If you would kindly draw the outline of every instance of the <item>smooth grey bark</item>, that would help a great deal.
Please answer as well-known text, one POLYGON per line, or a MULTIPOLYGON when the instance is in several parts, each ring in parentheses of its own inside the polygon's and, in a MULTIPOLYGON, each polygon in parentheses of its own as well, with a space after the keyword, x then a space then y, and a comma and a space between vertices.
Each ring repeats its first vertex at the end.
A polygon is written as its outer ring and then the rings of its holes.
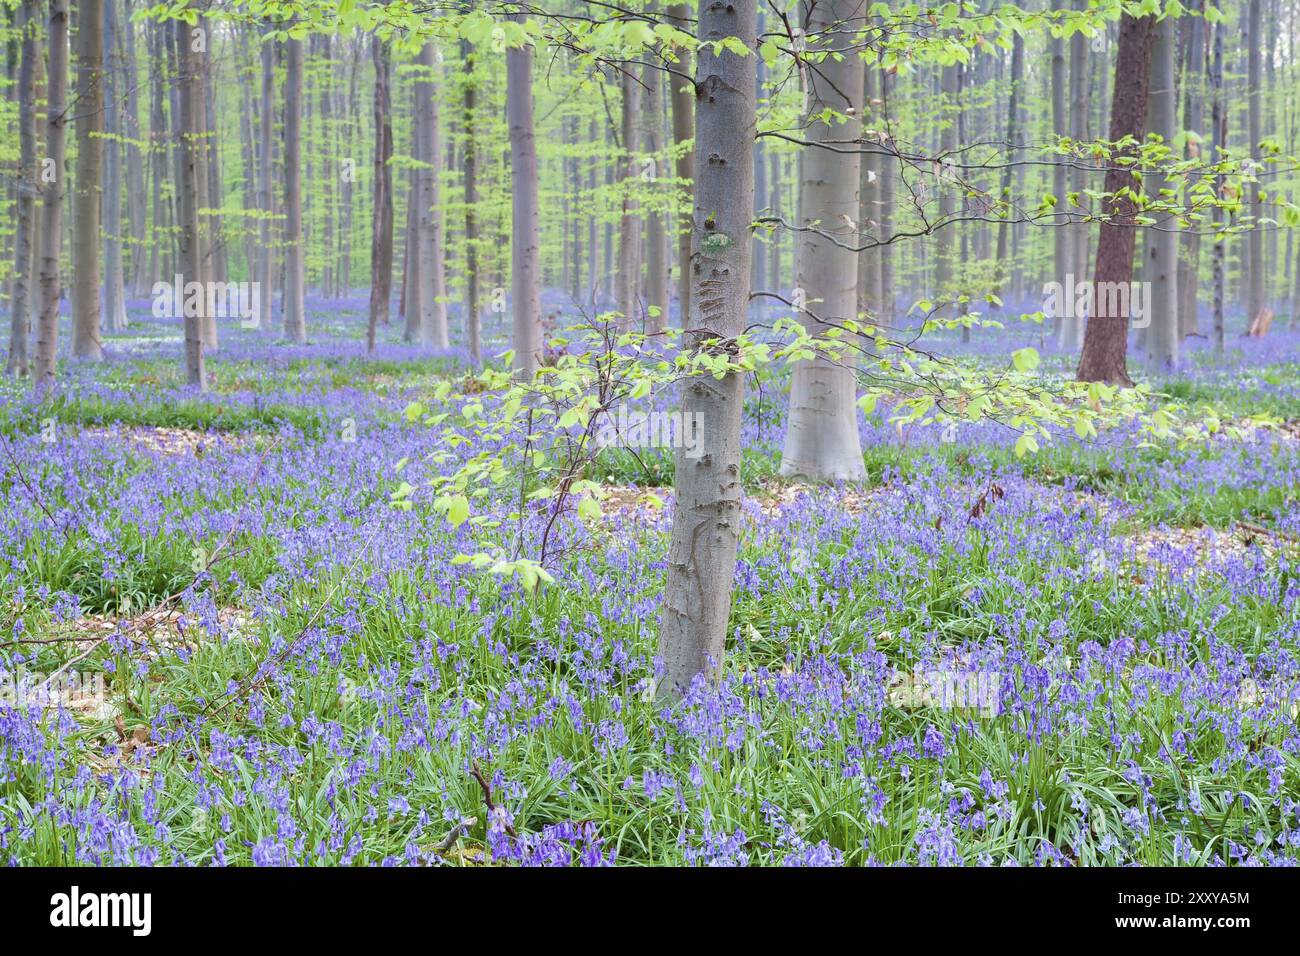
MULTIPOLYGON (((1089 46, 1088 39, 1080 32, 1076 32, 1070 40, 1070 99, 1069 114, 1070 136, 1077 142, 1088 141, 1089 46)), ((1068 252, 1070 259, 1070 273, 1076 282, 1082 281, 1089 269, 1090 240, 1090 226, 1085 222, 1075 222, 1066 227, 1069 231, 1068 252)), ((1081 315, 1062 324, 1065 340, 1061 343, 1064 348, 1073 350, 1082 348, 1086 319, 1081 315)), ((1069 188, 1077 195, 1080 205, 1086 207, 1087 171, 1080 164, 1069 171, 1069 188)), ((1084 11, 1089 0, 1073 0, 1076 11, 1084 11)), ((1060 197, 1066 208, 1074 209, 1064 198, 1060 197)))
MULTIPOLYGON (((694 93, 688 78, 690 71, 690 54, 684 50, 677 50, 679 59, 674 72, 668 73, 669 94, 674 144, 679 147, 676 160, 676 175, 679 180, 690 183, 694 180, 694 161, 693 150, 679 148, 693 137, 693 115, 694 93)), ((688 205, 674 231, 677 241, 679 315, 683 327, 690 312, 692 239, 691 212, 688 205)), ((668 5, 667 11, 670 19, 678 29, 689 30, 687 5, 682 3, 668 5)))
MULTIPOLYGON (((150 80, 149 155, 151 181, 151 218, 148 242, 148 263, 143 282, 146 291, 151 290, 153 281, 164 274, 165 242, 170 249, 164 230, 167 219, 168 207, 164 199, 163 184, 166 180, 167 152, 167 124, 164 100, 164 63, 166 59, 163 25, 155 22, 147 25, 147 55, 151 66, 149 70, 150 80)), ((176 270, 166 270, 166 274, 174 275, 176 270)))
POLYGON ((618 310, 622 316, 621 328, 632 329, 639 315, 641 264, 640 250, 641 229, 633 183, 638 172, 635 155, 638 149, 638 133, 640 105, 640 86, 635 76, 628 72, 622 77, 621 123, 622 148, 618 170, 618 180, 622 187, 622 207, 619 232, 619 264, 616 278, 618 310))
MULTIPOLYGON (((696 73, 695 166, 696 172, 692 234, 692 292, 685 346, 696 350, 719 338, 738 337, 747 324, 750 283, 755 117, 755 55, 738 56, 710 45, 735 36, 748 50, 755 50, 755 0, 700 0, 697 32, 700 41, 696 73)), ((671 540, 658 650, 658 694, 668 700, 682 696, 697 678, 718 675, 725 648, 741 516, 741 421, 744 378, 734 372, 719 380, 709 376, 694 377, 682 386, 683 420, 693 415, 703 424, 703 454, 690 460, 678 449, 671 540)))
POLYGON ((373 101, 375 140, 373 167, 371 269, 367 341, 368 352, 374 352, 378 325, 388 325, 392 282, 394 213, 392 197, 393 183, 391 165, 393 150, 393 137, 391 123, 391 54, 388 46, 377 34, 371 41, 375 79, 373 101))
MULTIPOLYGON (((860 243, 860 153, 828 149, 852 134, 845 131, 848 124, 821 118, 825 113, 850 117, 849 124, 861 116, 865 64, 853 47, 851 27, 845 26, 861 16, 862 0, 825 0, 808 10, 809 51, 837 51, 844 55, 824 57, 816 70, 809 70, 804 135, 811 145, 803 159, 796 282, 807 307, 797 312, 800 323, 814 338, 857 318, 858 257, 851 249, 860 243)), ((780 467, 781 476, 800 476, 816 480, 862 480, 865 476, 857 419, 855 370, 851 359, 820 356, 796 364, 792 374, 788 421, 780 467)))
MULTIPOLYGON (((1064 39, 1053 36, 1050 45, 1050 84, 1053 136, 1064 136, 1069 134, 1069 120, 1067 116, 1068 78, 1064 39)), ((1072 235, 1069 226, 1059 225, 1053 231, 1053 281, 1064 284, 1075 263, 1071 248, 1072 235)), ((1064 163, 1058 162, 1053 166, 1052 192, 1056 199, 1056 210, 1064 214, 1068 205, 1066 197, 1068 186, 1067 170, 1064 163)), ((1069 328, 1071 324, 1083 325, 1083 319, 1054 316, 1053 323, 1061 345, 1077 339, 1079 331, 1069 328)), ((1053 10, 1066 10, 1069 4, 1063 0, 1053 0, 1053 10)))
MULTIPOLYGON (((857 216, 862 234, 880 236, 878 219, 879 195, 882 161, 879 152, 873 151, 863 156, 860 163, 859 212, 857 216)), ((881 273, 880 246, 857 253, 858 281, 858 312, 874 319, 880 313, 881 299, 881 273)), ((864 69, 862 116, 864 120, 864 133, 876 126, 877 85, 879 80, 879 71, 869 66, 864 69)))
POLYGON ((72 245, 72 268, 73 354, 79 358, 98 360, 103 359, 99 289, 101 272, 100 245, 104 115, 103 58, 104 10, 101 0, 79 3, 77 8, 75 118, 77 153, 73 200, 75 223, 72 245))
MULTIPOLYGON (((1183 128, 1187 131, 1186 158, 1201 157, 1205 149, 1201 140, 1204 122, 1205 52, 1205 24, 1202 16, 1189 16, 1182 19, 1188 36, 1184 75, 1184 111, 1183 128)), ((1179 297, 1178 313, 1179 331, 1181 338, 1199 335, 1198 298, 1201 235, 1199 228, 1182 231, 1178 273, 1179 297)), ((1198 177, 1189 177, 1183 202, 1190 204, 1198 177)), ((1196 5, 1198 12, 1204 12, 1204 0, 1200 0, 1196 5)))
MULTIPOLYGON (((1213 27, 1213 52, 1210 60, 1208 79, 1212 97, 1211 136, 1212 160, 1216 163, 1220 161, 1226 148, 1227 136, 1227 113, 1225 109, 1223 83, 1223 36, 1224 24, 1222 20, 1213 27)), ((1215 240, 1212 252, 1212 284, 1213 341, 1216 353, 1222 355, 1225 349, 1224 295, 1225 277, 1225 210, 1217 204, 1213 210, 1215 240)), ((1221 197, 1227 178, 1221 173, 1216 175, 1215 194, 1221 197)), ((1216 11, 1221 7, 1219 0, 1215 0, 1216 11)))
MULTIPOLYGON (((668 293, 669 269, 668 237, 664 225, 664 216, 656 209, 651 208, 646 217, 646 318, 648 332, 658 332, 666 326, 669 307, 668 293)), ((653 189, 659 190, 660 164, 665 162, 663 126, 663 106, 661 81, 658 67, 647 63, 642 70, 642 81, 644 88, 643 141, 651 163, 653 189)))
POLYGON ((530 380, 536 371, 542 354, 538 165, 534 126, 532 86, 532 46, 507 49, 507 118, 510 146, 512 199, 511 255, 511 273, 514 367, 520 377, 530 380))
POLYGON ((434 78, 436 74, 436 49, 433 41, 424 43, 417 60, 419 71, 413 79, 415 154, 417 165, 416 249, 417 257, 416 277, 419 284, 419 319, 420 337, 423 345, 445 350, 449 345, 444 289, 440 288, 442 245, 442 212, 439 197, 438 167, 440 162, 440 144, 437 103, 434 93, 434 78))
MULTIPOLYGON (((220 169, 220 158, 217 146, 218 130, 215 112, 215 81, 213 73, 213 58, 206 44, 199 54, 199 64, 203 89, 203 119, 204 151, 203 156, 206 192, 200 191, 205 207, 213 211, 204 217, 206 227, 205 254, 209 257, 208 272, 212 281, 225 282, 229 279, 228 254, 220 215, 216 211, 223 206, 223 182, 220 169)), ((211 315, 205 323, 205 345, 212 350, 218 346, 216 317, 211 315)), ((199 26, 207 35, 209 43, 214 41, 207 18, 199 17, 199 26)))
MULTIPOLYGON (((1176 216, 1157 216, 1158 222, 1148 242, 1148 259, 1142 278, 1151 282, 1150 319, 1148 342, 1148 359, 1155 368, 1168 369, 1176 365, 1179 358, 1179 342, 1177 310, 1177 267, 1178 237, 1176 216)), ((1148 104, 1148 129, 1170 143, 1177 134, 1177 105, 1175 85, 1175 70, 1177 39, 1175 21, 1168 16, 1157 21, 1152 51, 1151 82, 1148 104)), ((1153 197, 1160 197, 1162 190, 1171 190, 1174 184, 1159 172, 1147 176, 1147 189, 1153 197)))
POLYGON ((41 300, 33 384, 38 390, 52 384, 56 375, 58 322, 61 293, 62 207, 65 190, 69 12, 69 0, 50 0, 47 34, 48 42, 48 60, 46 142, 45 169, 42 174, 43 191, 39 259, 41 300))
MULTIPOLYGON (((209 35, 206 21, 200 17, 196 26, 189 28, 183 41, 186 47, 184 54, 191 76, 186 76, 185 81, 193 85, 192 119, 191 134, 196 140, 193 161, 195 166, 192 184, 198 219, 198 261, 202 271, 193 278, 209 283, 218 277, 221 260, 216 253, 219 246, 214 217, 207 211, 213 208, 209 163, 212 137, 207 104, 209 48, 209 35)), ((200 316, 199 325, 205 352, 218 348, 217 316, 214 309, 204 308, 200 316)))
POLYGON ((295 342, 303 343, 307 340, 305 313, 305 273, 301 177, 302 163, 301 140, 301 104, 303 88, 303 57, 301 41, 290 38, 285 41, 286 73, 285 77, 284 184, 286 266, 285 288, 282 305, 284 335, 295 342))
MULTIPOLYGON (((939 304, 936 316, 951 317, 956 313, 951 303, 956 297, 954 287, 954 236, 957 227, 951 222, 957 216, 957 198, 954 184, 947 181, 940 171, 935 182, 938 201, 938 214, 941 222, 946 225, 935 233, 935 284, 934 297, 939 304)), ((961 67, 957 64, 943 66, 941 73, 941 101, 943 105, 939 143, 940 160, 956 161, 955 152, 958 148, 957 119, 961 106, 958 100, 961 67)), ((809 158, 804 157, 802 162, 807 163, 809 158)), ((941 171, 943 167, 939 165, 935 168, 941 171)))
POLYGON ((8 374, 22 376, 28 374, 31 307, 34 288, 34 257, 33 234, 35 226, 36 199, 39 194, 36 161, 36 62, 39 55, 37 45, 40 11, 38 0, 24 0, 17 12, 19 28, 22 32, 19 73, 17 78, 19 157, 17 181, 14 250, 14 275, 10 305, 10 336, 6 370, 8 374))
MULTIPOLYGON (((479 269, 478 182, 478 148, 476 127, 477 89, 474 74, 475 61, 472 44, 463 39, 460 43, 460 51, 464 73, 463 113, 462 124, 464 140, 463 168, 465 197, 464 238, 466 263, 464 317, 467 347, 474 362, 481 362, 481 328, 478 273, 479 269)), ((594 282, 595 270, 593 266, 591 272, 594 282)))
MULTIPOLYGON (((880 177, 878 215, 878 235, 888 238, 894 234, 895 200, 898 162, 890 155, 878 156, 880 177)), ((887 324, 893 321, 895 302, 895 253, 892 245, 882 245, 878 251, 880 266, 880 322, 887 324)), ((880 114, 882 131, 890 129, 890 103, 894 86, 893 73, 879 69, 881 100, 880 114)), ((892 151, 895 147, 891 137, 881 143, 892 151)))
MULTIPOLYGON (((1006 141, 1013 157, 1017 156, 1020 135, 1018 129, 1020 92, 1023 83, 1024 63, 1024 39, 1017 31, 1012 38, 1012 51, 1008 97, 1008 110, 1006 126, 1006 141)), ((1010 254, 1010 222, 1008 217, 1004 216, 997 229, 995 274, 996 278, 995 293, 1001 295, 1007 279, 1007 270, 1010 254)), ((1010 203, 1013 167, 1009 162, 1002 171, 999 197, 1000 201, 1010 203)))
POLYGON ((271 28, 265 27, 260 54, 261 73, 260 158, 259 162, 258 205, 261 212, 259 223, 259 243, 256 273, 259 301, 258 313, 260 322, 270 322, 272 311, 272 301, 275 284, 275 268, 272 244, 272 218, 275 213, 275 202, 272 184, 274 160, 273 153, 275 110, 274 82, 275 44, 265 34, 271 28))
POLYGON ((122 65, 118 50, 118 0, 104 0, 105 111, 105 130, 109 137, 104 142, 104 192, 103 201, 104 237, 104 280, 103 313, 109 331, 121 331, 127 326, 122 233, 122 139, 123 135, 122 112, 119 105, 122 89, 122 65))
POLYGON ((126 91, 125 128, 130 141, 126 147, 126 161, 127 209, 129 236, 130 287, 132 296, 138 298, 146 297, 151 290, 152 282, 148 269, 151 250, 147 248, 149 189, 145 181, 149 166, 140 144, 143 140, 140 119, 140 87, 137 56, 137 28, 131 19, 133 0, 126 0, 120 31, 122 43, 123 85, 126 91))
MULTIPOLYGON (((1248 148, 1250 156, 1258 162, 1260 158, 1260 144, 1262 137, 1261 108, 1262 22, 1262 0, 1248 0, 1248 23, 1245 41, 1247 48, 1247 88, 1248 148)), ((1263 207, 1261 200, 1262 185, 1259 181, 1246 184, 1249 211, 1254 220, 1246 236, 1249 267, 1246 290, 1248 323, 1254 323, 1267 306, 1263 244, 1263 232, 1258 223, 1263 207)))
MULTIPOLYGON (((197 55, 191 50, 190 29, 183 20, 174 20, 173 26, 178 94, 178 114, 175 118, 179 139, 178 226, 180 250, 179 266, 186 281, 203 282, 206 274, 201 235, 198 180, 202 169, 201 157, 206 149, 202 141, 202 80, 197 55)), ((201 391, 207 388, 201 313, 210 311, 197 301, 185 296, 183 316, 187 383, 201 391)))

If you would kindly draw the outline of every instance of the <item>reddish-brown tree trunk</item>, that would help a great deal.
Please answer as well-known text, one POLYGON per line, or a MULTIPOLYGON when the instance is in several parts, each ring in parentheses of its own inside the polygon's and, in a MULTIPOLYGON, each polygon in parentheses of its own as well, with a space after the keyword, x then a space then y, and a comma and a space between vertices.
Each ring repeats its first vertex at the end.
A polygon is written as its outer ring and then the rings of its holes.
MULTIPOLYGON (((1155 34, 1155 16, 1134 18, 1126 14, 1121 18, 1109 137, 1113 142, 1130 135, 1140 142, 1144 135, 1150 79, 1151 56, 1155 34)), ((1125 187, 1140 188, 1140 178, 1135 178, 1131 170, 1118 162, 1112 162, 1105 179, 1105 191, 1112 196, 1106 202, 1106 219, 1100 227, 1094 289, 1102 289, 1104 283, 1131 284, 1136 233, 1135 204, 1130 197, 1114 195, 1125 187)), ((1077 376, 1080 381, 1098 381, 1114 384, 1133 385, 1126 368, 1128 316, 1108 314, 1119 309, 1110 307, 1121 298, 1098 295, 1093 296, 1093 313, 1088 320, 1077 376)))

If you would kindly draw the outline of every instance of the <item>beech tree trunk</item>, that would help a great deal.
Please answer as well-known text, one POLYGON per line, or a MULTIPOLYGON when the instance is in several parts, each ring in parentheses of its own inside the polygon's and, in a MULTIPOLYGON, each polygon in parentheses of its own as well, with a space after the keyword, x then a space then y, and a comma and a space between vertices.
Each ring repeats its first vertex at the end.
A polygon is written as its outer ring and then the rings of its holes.
MULTIPOLYGON (((1208 77, 1212 96, 1212 161, 1216 163, 1220 161, 1226 148, 1228 119, 1224 101, 1223 78, 1223 36, 1224 24, 1221 20, 1213 28, 1213 50, 1208 77)), ((1223 230, 1226 226, 1224 209, 1216 205, 1212 211, 1216 232, 1212 254, 1213 314, 1214 347, 1217 354, 1222 355, 1225 348, 1224 295, 1225 289, 1225 236, 1223 230)), ((1221 197, 1227 180, 1223 174, 1217 174, 1214 194, 1221 197)), ((1215 6, 1217 11, 1221 4, 1216 0, 1215 6)))
MULTIPOLYGON (((739 56, 712 46, 732 36, 753 52, 756 45, 756 0, 700 0, 697 34, 702 43, 697 54, 694 215, 692 229, 692 292, 685 347, 699 349, 712 339, 738 336, 747 324, 750 282, 753 193, 753 146, 756 130, 755 101, 756 55, 739 56)), ((659 642, 658 694, 670 700, 682 696, 697 678, 716 677, 723 661, 741 520, 741 424, 743 376, 732 373, 719 380, 709 376, 694 377, 682 389, 683 421, 694 417, 701 423, 704 454, 690 460, 678 449, 670 551, 659 642)))
POLYGON ((15 263, 10 310, 11 327, 6 372, 12 375, 25 376, 29 370, 29 342, 34 263, 33 237, 36 203, 39 192, 36 161, 36 108, 35 87, 39 18, 39 0, 24 0, 18 10, 18 25, 22 32, 19 74, 17 79, 19 152, 19 163, 16 188, 17 200, 14 246, 15 263))
MULTIPOLYGON (((669 256, 667 235, 664 226, 664 218, 659 211, 652 209, 647 214, 645 239, 646 245, 646 296, 647 332, 657 332, 665 327, 669 308, 668 293, 669 256)), ((645 148, 652 164, 651 170, 656 190, 661 176, 660 164, 665 161, 663 130, 663 107, 660 75, 657 66, 646 64, 642 70, 642 81, 645 87, 643 120, 645 148)))
MULTIPOLYGON (((1143 270, 1143 279, 1151 283, 1151 297, 1147 303, 1150 326, 1148 357, 1155 369, 1167 370, 1177 365, 1179 357, 1179 342, 1177 308, 1177 269, 1178 235, 1176 217, 1157 215, 1158 220, 1148 246, 1148 261, 1143 270)), ((1152 131, 1171 144, 1177 133, 1177 104, 1175 86, 1175 70, 1177 41, 1175 23, 1171 17, 1158 20, 1154 30, 1149 107, 1149 124, 1152 131)), ((1159 196, 1162 190, 1173 190, 1173 182, 1156 172, 1148 177, 1148 190, 1152 196, 1159 196)))
MULTIPOLYGON (((860 152, 835 150, 836 143, 847 138, 845 124, 820 118, 825 114, 861 117, 865 63, 855 52, 838 58, 827 56, 809 75, 804 137, 811 143, 803 163, 797 285, 807 306, 798 312, 799 322, 815 337, 856 319, 858 263, 853 247, 860 245, 860 152)), ((780 468, 782 476, 801 476, 816 480, 862 480, 865 476, 857 419, 855 370, 851 359, 832 360, 821 356, 795 364, 792 376, 789 415, 780 468)), ((849 23, 861 8, 860 0, 824 0, 808 11, 809 52, 846 50, 852 47, 849 23)))
POLYGON ((307 338, 305 314, 305 275, 301 178, 302 166, 301 139, 301 106, 303 87, 303 58, 301 40, 287 39, 284 46, 286 65, 284 100, 285 106, 284 154, 284 198, 286 222, 286 274, 283 306, 283 325, 285 337, 299 343, 305 343, 307 338))
MULTIPOLYGON (((1124 14, 1121 18, 1111 113, 1109 139, 1114 142, 1130 135, 1140 142, 1144 136, 1155 20, 1152 14, 1137 18, 1124 14)), ((1133 275, 1133 255, 1137 228, 1134 203, 1130 197, 1114 195, 1120 190, 1134 185, 1131 169, 1113 162, 1106 172, 1104 188, 1110 196, 1105 202, 1105 219, 1100 226, 1094 288, 1100 288, 1102 283, 1130 283, 1133 275)), ((1092 313, 1087 320, 1084 344, 1077 373, 1078 380, 1131 385, 1126 363, 1129 316, 1112 314, 1112 296, 1095 296, 1092 313)))
POLYGON ((392 172, 390 163, 393 153, 393 137, 391 123, 391 56, 387 43, 374 35, 371 46, 375 75, 374 98, 374 114, 375 136, 371 258, 371 281, 367 338, 368 352, 374 352, 377 327, 389 323, 393 262, 393 231, 392 172))
MULTIPOLYGON (((687 75, 690 71, 690 54, 683 50, 678 52, 679 60, 668 77, 674 143, 679 146, 692 138, 694 122, 693 115, 694 94, 687 75)), ((679 320, 684 327, 690 311, 692 240, 692 215, 689 206, 683 212, 681 223, 675 226, 674 233, 677 237, 679 320)), ((694 161, 693 150, 679 150, 676 159, 676 175, 679 180, 694 182, 694 161)), ((666 12, 677 29, 689 30, 687 5, 683 3, 669 5, 666 12)))
POLYGON ((104 10, 102 0, 79 3, 76 39, 77 77, 74 108, 77 150, 73 213, 75 222, 72 247, 73 278, 72 295, 73 327, 73 354, 80 358, 99 360, 103 358, 100 324, 100 203, 102 184, 104 111, 103 63, 104 10))
POLYGON ((477 91, 474 76, 474 56, 472 44, 462 39, 460 49, 465 74, 463 104, 464 157, 463 161, 465 202, 464 238, 466 263, 464 315, 467 348, 475 363, 481 362, 481 334, 478 275, 478 244, 479 238, 478 215, 478 153, 476 137, 476 111, 477 91))
POLYGON ((48 58, 46 148, 41 180, 44 187, 39 256, 41 303, 37 334, 36 364, 33 385, 39 389, 52 384, 56 375, 58 322, 61 296, 62 206, 65 189, 69 10, 69 0, 50 0, 48 29, 48 58))
MULTIPOLYGON (((175 119, 179 134, 180 180, 177 185, 179 216, 180 269, 185 281, 204 282, 205 272, 198 201, 199 196, 198 181, 202 168, 201 156, 206 148, 201 137, 203 125, 198 113, 203 109, 202 80, 196 54, 191 48, 190 27, 181 19, 173 22, 178 90, 178 115, 175 119)), ((205 297, 192 298, 185 295, 183 316, 187 382, 201 391, 207 388, 201 313, 206 312, 205 297)))
MULTIPOLYGON (((1259 144, 1262 138, 1261 107, 1261 68, 1263 41, 1261 0, 1248 0, 1248 28, 1245 40, 1247 48, 1247 88, 1248 148, 1251 157, 1258 162, 1261 156, 1259 144)), ((1263 207, 1261 200, 1262 182, 1245 183, 1249 214, 1254 220, 1246 236, 1249 267, 1247 278, 1247 323, 1253 323, 1267 306, 1263 246, 1263 230, 1258 223, 1263 207)))
POLYGON ((118 29, 117 0, 104 0, 104 54, 107 66, 105 73, 105 128, 109 138, 104 141, 105 158, 104 165, 105 190, 103 198, 105 276, 104 281, 103 313, 110 331, 121 331, 126 327, 125 293, 122 230, 122 138, 124 133, 119 102, 124 84, 117 40, 118 29))
POLYGON ((275 213, 275 203, 272 183, 274 162, 273 153, 275 116, 274 73, 276 47, 274 42, 264 35, 260 52, 261 66, 261 87, 260 146, 258 204, 262 214, 259 224, 259 244, 256 275, 259 285, 259 322, 269 322, 272 314, 272 304, 275 281, 272 217, 275 213))
MULTIPOLYGON (((1206 65, 1205 47, 1206 43, 1205 23, 1202 16, 1189 16, 1182 19, 1188 33, 1188 45, 1184 75, 1184 112, 1183 127, 1188 133, 1185 156, 1189 158, 1202 158, 1207 154, 1203 140, 1205 71, 1206 65)), ((1178 272, 1179 298, 1178 311, 1179 333, 1181 338, 1199 335, 1198 299, 1200 252, 1200 230, 1193 228, 1182 232, 1178 272)), ((1184 201, 1190 204, 1197 177, 1189 177, 1184 201)), ((1196 8, 1203 13, 1205 0, 1200 0, 1196 8)))
POLYGON ((419 284, 420 336, 423 345, 444 350, 449 347, 445 297, 440 287, 442 244, 441 226, 442 216, 437 173, 440 157, 437 104, 434 95, 434 79, 436 67, 435 45, 431 41, 424 44, 417 61, 420 71, 414 78, 414 95, 417 174, 416 245, 418 260, 416 275, 419 284))
POLYGON ((531 379, 537 369, 542 353, 538 165, 534 126, 532 87, 532 46, 507 49, 507 117, 510 145, 512 199, 511 268, 514 368, 522 378, 531 379))
POLYGON ((622 318, 622 329, 632 329, 640 316, 639 299, 641 272, 640 245, 641 236, 640 221, 637 214, 638 205, 632 190, 632 181, 639 171, 636 167, 640 105, 640 85, 631 73, 624 73, 622 80, 621 133, 622 150, 618 171, 618 181, 623 185, 622 208, 619 236, 619 264, 617 277, 617 306, 622 318))

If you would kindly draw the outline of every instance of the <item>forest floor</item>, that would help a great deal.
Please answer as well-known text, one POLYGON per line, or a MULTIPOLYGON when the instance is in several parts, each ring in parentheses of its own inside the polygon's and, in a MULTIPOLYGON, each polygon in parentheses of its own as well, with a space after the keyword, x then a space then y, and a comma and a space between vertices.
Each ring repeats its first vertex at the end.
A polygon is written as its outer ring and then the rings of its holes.
MULTIPOLYGON (((1242 437, 1181 449, 1115 437, 1095 445, 1064 439, 1018 460, 1004 428, 965 425, 950 442, 935 428, 896 429, 882 413, 861 422, 867 483, 822 487, 778 478, 785 403, 777 386, 749 396, 744 427, 744 523, 724 681, 668 712, 650 693, 669 532, 672 455, 604 452, 594 473, 606 488, 601 518, 564 521, 553 583, 534 592, 452 560, 474 548, 467 525, 453 532, 430 507, 431 431, 404 419, 403 408, 467 366, 463 354, 427 355, 387 328, 374 358, 364 356, 365 299, 311 303, 309 346, 223 325, 207 396, 183 388, 178 324, 152 319, 141 302, 99 366, 64 362, 59 393, 38 403, 18 384, 0 385, 0 492, 0 863, 358 863, 1059 864, 1300 863, 1300 455, 1300 334, 1233 340, 1225 358, 1197 348, 1161 391, 1245 425, 1242 437), (410 511, 390 504, 400 460, 415 491, 410 511)), ((1019 343, 1005 337, 969 357, 990 362, 1019 343)), ((1049 375, 1069 369, 1070 356, 1046 356, 1049 375)))

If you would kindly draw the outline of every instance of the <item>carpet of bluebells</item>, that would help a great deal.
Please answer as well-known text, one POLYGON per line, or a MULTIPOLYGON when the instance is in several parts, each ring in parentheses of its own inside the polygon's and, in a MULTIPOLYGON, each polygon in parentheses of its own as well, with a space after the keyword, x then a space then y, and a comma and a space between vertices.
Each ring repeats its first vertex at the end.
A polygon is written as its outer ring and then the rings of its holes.
MULTIPOLYGON (((107 339, 109 361, 95 366, 64 361, 59 391, 37 402, 22 383, 0 385, 0 674, 0 860, 7 864, 880 865, 1292 864, 1300 860, 1300 434, 1300 335, 1277 329, 1262 341, 1231 336, 1226 357, 1194 342, 1180 371, 1156 384, 1181 401, 1251 425, 1242 436, 1186 449, 1145 445, 1119 428, 1089 446, 1066 437, 1022 460, 1011 454, 1016 434, 999 425, 895 428, 884 411, 861 424, 869 482, 860 488, 800 486, 776 478, 785 412, 779 379, 749 389, 745 426, 745 521, 724 679, 667 710, 650 691, 669 530, 667 511, 643 490, 671 483, 671 455, 604 452, 596 476, 616 488, 599 521, 569 516, 559 524, 555 582, 534 592, 452 561, 476 543, 432 511, 426 480, 433 430, 407 420, 402 409, 469 365, 463 352, 429 355, 387 328, 373 357, 364 352, 365 300, 310 302, 308 346, 224 323, 207 396, 184 388, 179 327, 133 302, 130 328, 107 339), (979 701, 915 692, 936 673, 980 689, 979 701), (95 676, 102 694, 58 692, 72 675, 95 676), (417 488, 409 511, 390 501, 399 479, 417 488)), ((1039 331, 982 335, 967 359, 997 363, 1039 331)), ((1049 349, 1045 369, 1069 367, 1049 349)))

